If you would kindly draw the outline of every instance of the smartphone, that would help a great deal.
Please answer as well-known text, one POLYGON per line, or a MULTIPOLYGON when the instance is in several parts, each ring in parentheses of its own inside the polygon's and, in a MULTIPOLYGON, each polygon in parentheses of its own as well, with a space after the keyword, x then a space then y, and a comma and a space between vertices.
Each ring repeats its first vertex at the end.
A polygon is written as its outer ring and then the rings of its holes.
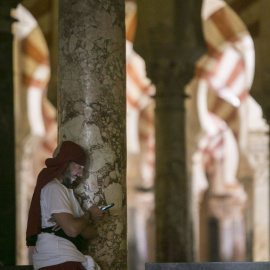
POLYGON ((112 203, 108 205, 100 209, 102 210, 106 210, 114 206, 114 203, 112 203))

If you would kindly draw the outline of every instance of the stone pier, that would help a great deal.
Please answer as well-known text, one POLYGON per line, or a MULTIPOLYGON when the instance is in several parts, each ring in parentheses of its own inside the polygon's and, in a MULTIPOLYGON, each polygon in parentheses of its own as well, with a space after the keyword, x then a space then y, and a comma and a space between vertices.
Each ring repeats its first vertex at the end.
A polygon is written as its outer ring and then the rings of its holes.
POLYGON ((194 63, 204 51, 204 44, 201 31, 201 17, 200 13, 202 1, 166 1, 158 0, 148 1, 138 0, 138 25, 134 45, 134 49, 145 59, 147 75, 156 86, 155 132, 156 166, 155 192, 156 236, 156 256, 157 262, 189 262, 194 260, 193 225, 191 210, 191 188, 186 169, 186 162, 185 101, 185 86, 192 79, 194 68, 194 63), (190 28, 182 27, 189 24, 190 28))
POLYGON ((125 69, 125 19, 124 0, 74 1, 60 0, 59 11, 59 87, 58 108, 59 142, 70 140, 76 142, 84 148, 88 156, 88 160, 85 170, 85 181, 76 188, 75 192, 83 208, 87 208, 94 204, 101 206, 114 203, 114 207, 110 209, 110 215, 96 224, 99 234, 98 239, 87 243, 84 253, 90 254, 103 269, 127 269, 126 220, 126 134, 125 121, 126 107, 125 86, 126 82, 125 69))

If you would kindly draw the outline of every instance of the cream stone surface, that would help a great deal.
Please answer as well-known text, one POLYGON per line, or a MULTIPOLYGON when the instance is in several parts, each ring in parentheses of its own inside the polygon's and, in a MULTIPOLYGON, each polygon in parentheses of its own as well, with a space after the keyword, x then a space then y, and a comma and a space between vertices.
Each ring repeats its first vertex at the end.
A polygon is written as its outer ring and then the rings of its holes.
POLYGON ((95 259, 102 269, 126 269, 127 260, 126 249, 122 247, 126 240, 126 186, 125 182, 126 170, 125 114, 126 110, 125 89, 125 64, 124 1, 117 0, 89 1, 60 1, 59 16, 59 113, 58 117, 59 127, 59 142, 69 140, 76 142, 83 147, 87 154, 87 160, 83 182, 75 190, 76 195, 84 209, 94 204, 101 207, 113 202, 115 206, 109 210, 110 214, 96 224, 100 235, 97 240, 92 241, 88 248, 88 253, 95 259))
POLYGON ((114 183, 112 184, 106 188, 104 192, 106 200, 109 203, 113 203, 116 205, 109 211, 112 213, 119 214, 119 211, 121 211, 122 205, 122 197, 118 195, 119 196, 115 196, 118 194, 122 194, 121 193, 122 186, 119 184, 114 183))
POLYGON ((94 149, 91 157, 92 161, 91 168, 91 170, 96 171, 100 170, 103 167, 108 163, 114 163, 115 159, 115 155, 113 153, 111 149, 108 145, 104 145, 104 147, 96 149, 94 149))

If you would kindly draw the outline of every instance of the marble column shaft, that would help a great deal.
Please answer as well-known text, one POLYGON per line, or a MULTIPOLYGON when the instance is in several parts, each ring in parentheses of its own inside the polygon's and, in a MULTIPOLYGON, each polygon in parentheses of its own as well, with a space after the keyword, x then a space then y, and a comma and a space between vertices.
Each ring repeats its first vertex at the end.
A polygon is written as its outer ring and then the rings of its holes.
POLYGON ((60 0, 59 11, 59 88, 58 107, 59 141, 71 140, 82 146, 87 153, 88 159, 85 170, 85 181, 75 189, 75 193, 84 209, 94 204, 101 206, 111 203, 116 205, 110 209, 110 215, 96 224, 99 234, 98 238, 89 242, 85 252, 92 256, 102 269, 127 269, 126 220, 126 129, 125 124, 126 106, 125 87, 126 83, 125 66, 125 19, 124 0, 78 0, 74 1, 66 0, 60 0))

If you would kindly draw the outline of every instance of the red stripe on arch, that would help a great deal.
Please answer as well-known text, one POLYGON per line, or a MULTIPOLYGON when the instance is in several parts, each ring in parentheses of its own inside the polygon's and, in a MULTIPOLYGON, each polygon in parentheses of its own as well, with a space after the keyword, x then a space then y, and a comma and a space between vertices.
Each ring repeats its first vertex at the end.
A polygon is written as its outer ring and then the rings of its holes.
POLYGON ((230 87, 233 83, 240 73, 244 71, 244 63, 242 59, 239 59, 239 60, 236 64, 229 77, 226 83, 226 86, 230 87))
POLYGON ((46 81, 36 79, 32 78, 30 82, 29 86, 38 88, 39 90, 43 90, 45 85, 46 85, 46 81))
POLYGON ((224 38, 225 40, 234 42, 238 40, 237 36, 234 30, 231 25, 230 21, 225 11, 225 8, 222 8, 220 9, 214 13, 213 14, 211 17, 212 20, 219 30, 219 31, 224 38))
POLYGON ((249 91, 248 90, 244 90, 239 96, 240 102, 241 102, 246 99, 247 95, 248 97, 249 91))
POLYGON ((28 38, 25 38, 21 43, 23 53, 29 57, 30 57, 35 60, 35 61, 39 63, 43 63, 47 58, 47 56, 45 55, 31 42, 30 41, 28 38))
POLYGON ((138 102, 134 101, 129 95, 126 95, 126 98, 129 105, 135 108, 139 108, 138 102))
POLYGON ((149 85, 147 85, 143 84, 143 83, 134 69, 131 64, 127 64, 127 66, 126 67, 128 76, 131 78, 138 87, 141 92, 145 93, 149 89, 149 85))

